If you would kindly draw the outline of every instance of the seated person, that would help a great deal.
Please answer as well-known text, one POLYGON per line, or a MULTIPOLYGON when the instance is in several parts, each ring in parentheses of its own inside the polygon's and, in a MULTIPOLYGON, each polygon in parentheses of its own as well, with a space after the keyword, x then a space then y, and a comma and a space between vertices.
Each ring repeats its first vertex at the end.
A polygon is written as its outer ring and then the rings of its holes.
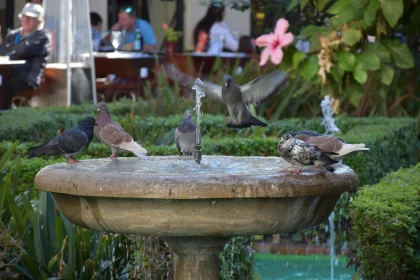
POLYGON ((157 47, 157 40, 152 27, 147 21, 137 18, 135 12, 133 8, 129 6, 124 6, 119 10, 118 17, 118 22, 113 25, 111 29, 113 31, 123 31, 123 36, 122 41, 119 48, 123 50, 133 50, 133 43, 135 39, 135 32, 138 28, 142 36, 143 44, 142 50, 148 51, 149 50, 155 50, 157 47))
POLYGON ((223 21, 225 14, 225 8, 211 5, 208 9, 205 16, 198 22, 194 30, 194 43, 196 46, 196 51, 202 51, 214 54, 218 53, 225 49, 235 52, 238 50, 239 43, 232 34, 227 24, 223 21), (208 36, 209 40, 207 44, 203 40, 208 36))
POLYGON ((44 74, 46 63, 51 51, 51 36, 49 32, 43 28, 43 21, 44 9, 40 4, 27 3, 19 15, 21 26, 19 29, 13 30, 5 37, 3 42, 0 46, 0 55, 9 56, 11 60, 26 60, 26 64, 18 65, 12 70, 10 75, 4 82, 4 91, 0 103, 3 105, 1 109, 10 109, 12 97, 21 91, 36 89, 40 84, 44 74))
POLYGON ((101 16, 97 13, 95 12, 91 12, 90 14, 90 18, 92 37, 93 47, 94 51, 98 51, 100 42, 101 40, 102 20, 101 16))

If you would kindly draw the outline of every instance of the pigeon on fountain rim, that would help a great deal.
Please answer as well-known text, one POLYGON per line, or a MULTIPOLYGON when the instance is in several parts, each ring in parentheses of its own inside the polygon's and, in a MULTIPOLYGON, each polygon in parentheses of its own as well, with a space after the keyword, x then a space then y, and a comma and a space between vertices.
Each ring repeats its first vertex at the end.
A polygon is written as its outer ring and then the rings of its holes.
POLYGON ((192 114, 190 110, 185 110, 182 121, 175 131, 175 139, 176 145, 181 156, 182 155, 192 155, 194 151, 196 142, 196 127, 192 120, 192 114))
MULTIPOLYGON (((299 166, 297 173, 300 173, 303 167, 310 166, 323 167, 329 171, 333 172, 334 168, 331 165, 338 162, 330 157, 331 155, 336 153, 323 152, 316 146, 295 138, 288 133, 282 135, 279 142, 277 147, 279 154, 283 159, 292 164, 292 166, 299 166)), ((283 170, 281 171, 287 171, 290 167, 283 170)))
POLYGON ((94 130, 95 135, 106 145, 111 148, 112 153, 110 157, 116 159, 118 151, 122 150, 131 151, 139 157, 143 157, 148 151, 142 147, 137 143, 133 139, 131 135, 123 129, 119 123, 112 120, 110 116, 108 108, 104 102, 97 103, 97 120, 98 126, 94 130))
POLYGON ((53 139, 38 146, 32 147, 28 149, 28 158, 36 157, 42 155, 61 155, 69 159, 70 164, 78 163, 79 161, 74 159, 73 156, 81 152, 87 148, 91 142, 93 137, 93 132, 94 128, 97 124, 95 118, 89 116, 81 120, 78 127, 66 130, 59 135, 53 138, 53 139))

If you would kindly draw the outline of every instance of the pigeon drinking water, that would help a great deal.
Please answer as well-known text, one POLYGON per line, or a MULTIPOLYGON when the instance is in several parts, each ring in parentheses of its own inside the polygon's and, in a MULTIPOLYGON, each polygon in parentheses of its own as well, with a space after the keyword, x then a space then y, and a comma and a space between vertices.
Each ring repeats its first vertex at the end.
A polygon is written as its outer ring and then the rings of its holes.
POLYGON ((79 161, 75 160, 73 156, 81 152, 87 148, 91 142, 93 137, 93 129, 97 124, 94 117, 86 117, 80 121, 78 128, 73 128, 66 130, 59 135, 55 137, 50 141, 35 147, 29 148, 28 151, 28 158, 30 158, 42 155, 60 155, 64 156, 69 159, 70 164, 78 163, 79 161))
POLYGON ((119 123, 112 121, 109 112, 108 108, 104 102, 97 103, 97 120, 98 126, 94 130, 95 135, 106 145, 111 148, 112 153, 110 157, 116 159, 118 151, 123 150, 127 151, 131 151, 139 157, 143 157, 148 151, 142 147, 137 143, 133 139, 121 126, 119 123))
POLYGON ((186 110, 184 114, 183 119, 180 125, 176 128, 175 133, 175 137, 176 145, 181 156, 182 155, 192 155, 194 151, 196 142, 196 127, 192 120, 192 114, 190 110, 186 110))
MULTIPOLYGON (((335 170, 329 165, 339 162, 335 160, 330 158, 330 153, 323 152, 316 146, 294 138, 289 134, 285 134, 281 136, 277 149, 280 155, 283 159, 292 164, 292 166, 299 166, 297 173, 300 173, 303 167, 312 165, 317 167, 321 166, 332 172, 335 170)), ((281 171, 287 171, 289 168, 281 171)))
POLYGON ((363 143, 357 144, 349 144, 345 143, 342 139, 332 136, 328 136, 319 134, 317 135, 313 133, 315 131, 301 131, 290 134, 296 139, 298 139, 310 144, 316 145, 322 152, 335 153, 330 155, 330 157, 335 160, 340 160, 344 158, 348 155, 352 153, 360 151, 369 150, 363 143))

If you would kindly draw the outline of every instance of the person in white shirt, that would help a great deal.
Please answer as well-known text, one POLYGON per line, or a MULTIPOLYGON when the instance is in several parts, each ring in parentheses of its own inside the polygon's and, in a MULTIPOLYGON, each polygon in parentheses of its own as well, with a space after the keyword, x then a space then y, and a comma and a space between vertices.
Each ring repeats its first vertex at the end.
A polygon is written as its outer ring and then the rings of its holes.
POLYGON ((194 30, 194 42, 196 46, 196 51, 200 51, 215 54, 220 53, 223 49, 227 49, 234 52, 238 50, 239 43, 237 39, 233 36, 229 28, 223 20, 225 15, 225 8, 211 5, 208 9, 206 14, 204 18, 199 21, 194 30))

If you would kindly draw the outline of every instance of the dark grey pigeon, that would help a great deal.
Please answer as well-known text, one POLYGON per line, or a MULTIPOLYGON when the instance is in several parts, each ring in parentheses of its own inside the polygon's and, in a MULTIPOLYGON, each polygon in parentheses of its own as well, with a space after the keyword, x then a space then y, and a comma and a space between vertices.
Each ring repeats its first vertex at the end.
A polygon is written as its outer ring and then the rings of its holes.
MULTIPOLYGON (((278 92, 282 87, 286 85, 289 79, 286 74, 278 70, 261 76, 244 85, 240 86, 233 82, 232 78, 227 75, 224 79, 224 87, 207 81, 203 81, 206 96, 212 99, 226 104, 232 119, 227 126, 231 128, 245 128, 254 125, 263 126, 267 126, 265 123, 257 119, 251 115, 248 108, 248 103, 256 106, 278 92)), ((183 73, 174 67, 167 65, 165 67, 166 74, 171 78, 178 81, 182 84, 187 86, 191 86, 195 83, 195 78, 183 73)))
POLYGON ((192 155, 194 151, 196 142, 196 127, 192 120, 192 114, 190 110, 186 110, 184 113, 183 119, 180 125, 176 128, 175 133, 175 137, 176 145, 181 156, 182 155, 192 155))
MULTIPOLYGON (((316 146, 294 138, 289 134, 285 134, 281 136, 277 149, 280 155, 283 159, 292 164, 292 166, 299 166, 297 173, 300 173, 303 167, 309 166, 311 165, 319 167, 321 166, 332 172, 335 170, 329 165, 339 162, 331 158, 328 156, 335 153, 324 153, 316 146)), ((289 168, 281 171, 287 171, 289 168)))
POLYGON ((231 75, 225 75, 224 80, 224 85, 222 89, 222 97, 224 102, 227 106, 231 119, 231 120, 227 125, 228 128, 246 128, 252 126, 252 125, 265 127, 268 125, 253 116, 252 116, 246 103, 243 98, 240 86, 233 81, 231 75))
POLYGON ((81 152, 87 148, 91 142, 93 137, 93 130, 96 123, 95 118, 91 117, 87 117, 80 121, 78 128, 73 128, 66 130, 62 133, 54 138, 50 141, 35 147, 29 148, 28 151, 28 158, 30 158, 42 155, 60 155, 64 156, 69 159, 70 164, 76 163, 80 162, 73 158, 73 156, 81 152))

